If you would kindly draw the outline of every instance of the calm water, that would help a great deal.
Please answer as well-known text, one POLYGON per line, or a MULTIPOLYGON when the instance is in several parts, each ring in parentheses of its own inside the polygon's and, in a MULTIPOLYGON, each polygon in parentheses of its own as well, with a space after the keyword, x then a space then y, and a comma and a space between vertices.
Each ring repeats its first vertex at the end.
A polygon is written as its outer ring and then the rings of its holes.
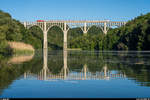
POLYGON ((34 56, 23 56, 15 57, 4 59, 0 61, 0 98, 139 98, 150 98, 150 52, 101 52, 79 51, 48 51, 50 52, 45 51, 44 56, 42 51, 37 51, 34 56))

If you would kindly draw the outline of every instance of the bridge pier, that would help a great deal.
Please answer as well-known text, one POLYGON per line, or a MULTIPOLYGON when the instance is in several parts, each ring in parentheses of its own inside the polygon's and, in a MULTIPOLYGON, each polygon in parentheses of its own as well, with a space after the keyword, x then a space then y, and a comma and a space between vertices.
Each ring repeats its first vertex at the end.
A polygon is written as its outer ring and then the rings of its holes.
POLYGON ((83 35, 87 35, 87 25, 88 24, 84 23, 83 34, 83 35))
POLYGON ((103 32, 106 36, 107 32, 107 24, 108 23, 104 22, 104 28, 103 32))
POLYGON ((47 43, 48 45, 47 40, 47 31, 44 31, 43 33, 44 37, 43 46, 44 49, 47 49, 47 43))
POLYGON ((67 50, 67 31, 65 31, 67 30, 63 31, 64 35, 64 43, 63 50, 67 50))
POLYGON ((25 28, 27 28, 27 23, 25 22, 23 23, 25 28))
POLYGON ((66 50, 67 50, 67 34, 68 30, 67 29, 67 25, 65 21, 64 26, 63 32, 64 36, 64 44, 63 49, 66 50))
POLYGON ((43 29, 44 27, 43 32, 43 38, 44 36, 43 47, 45 49, 47 49, 47 43, 48 45, 47 40, 47 31, 46 26, 46 22, 44 22, 44 26, 43 29))

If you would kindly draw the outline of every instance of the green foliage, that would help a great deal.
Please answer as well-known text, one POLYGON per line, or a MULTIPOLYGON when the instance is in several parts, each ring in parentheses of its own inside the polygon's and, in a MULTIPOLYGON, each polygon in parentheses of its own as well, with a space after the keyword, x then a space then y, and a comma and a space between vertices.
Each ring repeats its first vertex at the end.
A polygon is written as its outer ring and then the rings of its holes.
POLYGON ((149 46, 148 48, 149 43, 148 42, 148 38, 147 38, 150 33, 149 34, 150 30, 150 13, 149 13, 145 15, 143 15, 138 17, 133 20, 129 21, 125 26, 124 28, 117 28, 121 31, 118 33, 122 35, 121 36, 117 44, 117 45, 121 43, 121 42, 128 47, 128 50, 150 50, 149 46))
POLYGON ((107 35, 99 35, 102 33, 99 27, 93 26, 88 32, 88 36, 84 37, 85 36, 80 36, 72 39, 72 40, 70 43, 70 47, 75 48, 81 48, 84 50, 139 50, 137 51, 144 50, 150 50, 150 13, 149 13, 145 15, 142 15, 134 19, 135 20, 128 21, 126 25, 119 28, 111 29, 108 31, 107 35))
POLYGON ((41 29, 37 26, 34 26, 32 27, 28 30, 26 30, 26 34, 25 32, 23 39, 25 43, 29 43, 30 44, 36 49, 42 49, 43 45, 42 47, 43 43, 43 33, 41 29))
POLYGON ((9 54, 9 49, 6 39, 6 33, 8 29, 8 25, 10 21, 11 17, 8 13, 3 13, 1 10, 0 12, 0 55, 1 57, 7 55, 5 54, 9 54))
POLYGON ((67 37, 68 41, 67 39, 68 43, 68 48, 71 48, 71 41, 74 39, 79 37, 83 35, 83 33, 81 29, 82 28, 73 28, 69 30, 68 33, 67 37))
POLYGON ((6 40, 13 41, 21 41, 22 39, 21 27, 19 26, 17 21, 15 20, 11 20, 11 21, 8 25, 8 29, 6 33, 6 40))
POLYGON ((57 26, 54 26, 50 28, 48 32, 48 47, 52 50, 58 50, 63 49, 63 31, 61 30, 62 29, 57 26))
POLYGON ((103 34, 103 33, 100 27, 98 27, 94 25, 91 27, 90 27, 87 33, 90 35, 92 35, 103 34))

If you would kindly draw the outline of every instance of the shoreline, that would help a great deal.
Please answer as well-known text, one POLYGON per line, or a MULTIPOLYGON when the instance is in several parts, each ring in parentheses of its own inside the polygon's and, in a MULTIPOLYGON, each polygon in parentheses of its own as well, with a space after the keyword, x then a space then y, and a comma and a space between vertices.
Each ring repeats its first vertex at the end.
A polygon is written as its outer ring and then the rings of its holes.
POLYGON ((34 49, 32 45, 24 43, 25 42, 18 42, 12 41, 8 41, 8 44, 12 50, 14 56, 15 55, 19 55, 30 54, 34 54, 35 49, 34 49))

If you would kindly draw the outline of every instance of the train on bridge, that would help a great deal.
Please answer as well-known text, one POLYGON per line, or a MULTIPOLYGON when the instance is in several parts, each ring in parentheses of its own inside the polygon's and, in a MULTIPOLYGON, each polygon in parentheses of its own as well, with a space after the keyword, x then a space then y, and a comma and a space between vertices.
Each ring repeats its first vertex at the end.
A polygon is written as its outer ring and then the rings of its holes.
POLYGON ((44 20, 37 20, 37 22, 44 22, 44 20))

